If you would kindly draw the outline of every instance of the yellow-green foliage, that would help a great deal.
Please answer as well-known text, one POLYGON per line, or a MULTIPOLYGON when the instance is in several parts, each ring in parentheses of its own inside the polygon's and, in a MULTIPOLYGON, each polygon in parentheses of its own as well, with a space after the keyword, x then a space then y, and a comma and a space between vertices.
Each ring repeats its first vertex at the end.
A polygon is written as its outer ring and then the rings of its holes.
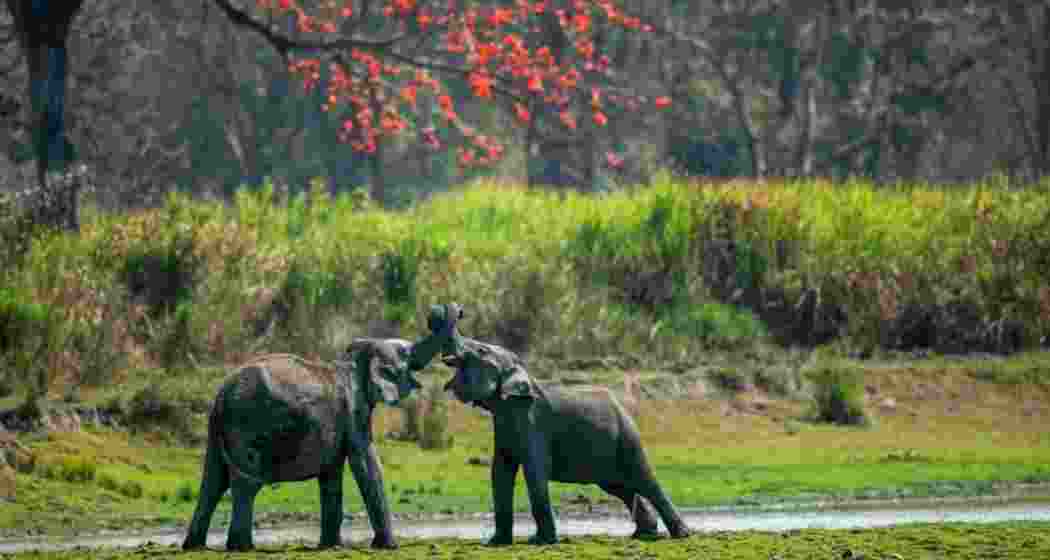
MULTIPOLYGON (((621 352, 676 358, 698 349, 697 337, 712 341, 746 339, 763 331, 749 315, 706 301, 700 275, 700 252, 706 239, 730 236, 750 251, 754 280, 786 288, 789 295, 805 283, 848 308, 853 334, 869 332, 906 302, 968 297, 992 316, 1003 314, 1024 320, 1034 334, 1044 333, 1050 316, 1050 244, 1044 233, 1050 225, 1050 199, 1040 187, 1010 190, 994 183, 947 187, 908 185, 880 188, 864 182, 830 183, 825 181, 685 183, 664 176, 648 186, 597 196, 483 182, 423 201, 403 211, 383 211, 347 194, 334 198, 318 188, 289 200, 278 200, 271 187, 238 193, 231 205, 194 201, 173 193, 160 209, 126 214, 87 213, 80 237, 50 236, 36 242, 22 267, 8 273, 10 286, 25 302, 60 303, 67 320, 95 329, 98 307, 131 259, 177 242, 201 263, 201 273, 188 297, 194 309, 180 316, 183 331, 192 334, 187 359, 229 359, 251 349, 254 289, 270 289, 290 311, 284 319, 289 350, 324 354, 384 317, 406 338, 419 334, 421 310, 431 303, 456 299, 467 307, 464 329, 469 335, 518 337, 529 350, 561 355, 621 352), (615 279, 650 274, 667 275, 673 293, 653 309, 635 306, 615 279), (771 265, 778 241, 786 241, 793 256, 786 268, 771 265)), ((170 318, 129 324, 127 329, 139 339, 160 336, 170 318)))

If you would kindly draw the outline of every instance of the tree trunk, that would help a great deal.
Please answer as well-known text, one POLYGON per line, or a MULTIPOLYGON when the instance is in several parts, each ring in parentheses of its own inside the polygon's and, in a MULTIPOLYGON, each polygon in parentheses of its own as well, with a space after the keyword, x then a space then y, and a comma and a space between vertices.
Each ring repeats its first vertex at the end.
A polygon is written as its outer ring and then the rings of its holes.
POLYGON ((1050 175, 1050 45, 1046 42, 1050 41, 1050 8, 1043 7, 1041 22, 1042 26, 1041 33, 1043 39, 1034 46, 1041 60, 1034 61, 1038 66, 1034 73, 1033 80, 1036 93, 1036 109, 1035 122, 1038 149, 1034 165, 1037 175, 1044 177, 1050 175))

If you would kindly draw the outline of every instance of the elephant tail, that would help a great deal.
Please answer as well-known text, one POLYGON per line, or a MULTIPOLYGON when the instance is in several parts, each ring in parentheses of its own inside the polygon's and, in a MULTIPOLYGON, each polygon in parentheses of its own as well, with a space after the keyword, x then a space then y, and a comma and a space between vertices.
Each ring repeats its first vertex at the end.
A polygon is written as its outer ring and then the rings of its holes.
POLYGON ((246 472, 238 466, 229 451, 225 436, 222 416, 228 385, 224 385, 220 391, 210 412, 208 425, 209 433, 209 440, 213 442, 205 453, 217 451, 221 454, 222 461, 235 477, 242 478, 260 484, 267 484, 261 476, 246 472))

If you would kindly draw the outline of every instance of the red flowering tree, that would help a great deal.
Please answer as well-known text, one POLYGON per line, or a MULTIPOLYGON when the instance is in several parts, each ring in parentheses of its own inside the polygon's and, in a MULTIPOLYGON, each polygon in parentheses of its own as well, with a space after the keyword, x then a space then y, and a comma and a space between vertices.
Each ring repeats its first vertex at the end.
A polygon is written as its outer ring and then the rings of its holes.
MULTIPOLYGON (((609 0, 246 0, 214 0, 234 24, 258 33, 288 60, 289 68, 302 79, 304 89, 326 87, 324 110, 337 113, 343 124, 338 138, 359 151, 375 154, 392 135, 413 134, 433 150, 454 150, 461 166, 489 166, 504 158, 504 147, 498 138, 482 133, 459 117, 458 108, 464 101, 452 83, 466 84, 472 97, 508 109, 527 130, 527 145, 540 135, 558 133, 570 138, 580 134, 593 138, 609 121, 610 107, 636 112, 647 106, 655 109, 667 106, 667 97, 639 95, 626 76, 611 67, 609 56, 602 52, 601 37, 611 29, 645 32, 648 27, 609 0), (272 23, 274 17, 293 17, 298 24, 295 35, 272 23), (438 109, 433 120, 420 109, 421 105, 438 109), (322 69, 327 69, 329 79, 321 80, 322 69)), ((616 153, 590 159, 610 165, 622 161, 616 153)))

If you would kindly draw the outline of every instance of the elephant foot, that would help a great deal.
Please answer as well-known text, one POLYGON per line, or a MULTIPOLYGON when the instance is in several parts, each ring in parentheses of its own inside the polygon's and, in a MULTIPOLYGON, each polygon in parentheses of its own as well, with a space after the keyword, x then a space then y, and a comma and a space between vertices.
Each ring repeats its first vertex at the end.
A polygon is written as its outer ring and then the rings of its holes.
POLYGON ((632 539, 645 540, 651 540, 658 539, 660 536, 658 529, 654 527, 639 528, 639 526, 631 536, 632 539))
POLYGON ((497 534, 488 540, 486 544, 491 547, 506 546, 513 544, 513 540, 510 534, 503 535, 497 534))
POLYGON ((683 523, 681 525, 677 525, 671 528, 669 532, 671 537, 675 539, 687 538, 692 535, 692 531, 683 523))
POLYGON ((341 539, 337 538, 335 539, 328 539, 320 541, 319 546, 320 549, 324 549, 337 548, 342 546, 341 539))
POLYGON ((376 549, 385 549, 390 550, 397 549, 399 546, 395 538, 391 535, 375 535, 371 543, 371 548, 376 549))
POLYGON ((254 550, 254 544, 251 542, 227 542, 226 547, 227 552, 242 552, 254 550))
POLYGON ((557 544, 558 540, 555 534, 550 534, 546 535, 537 533, 537 534, 529 538, 528 543, 531 545, 550 545, 557 544))
POLYGON ((181 548, 185 551, 201 550, 205 549, 206 545, 205 541, 202 539, 193 539, 187 538, 182 544, 181 548))

